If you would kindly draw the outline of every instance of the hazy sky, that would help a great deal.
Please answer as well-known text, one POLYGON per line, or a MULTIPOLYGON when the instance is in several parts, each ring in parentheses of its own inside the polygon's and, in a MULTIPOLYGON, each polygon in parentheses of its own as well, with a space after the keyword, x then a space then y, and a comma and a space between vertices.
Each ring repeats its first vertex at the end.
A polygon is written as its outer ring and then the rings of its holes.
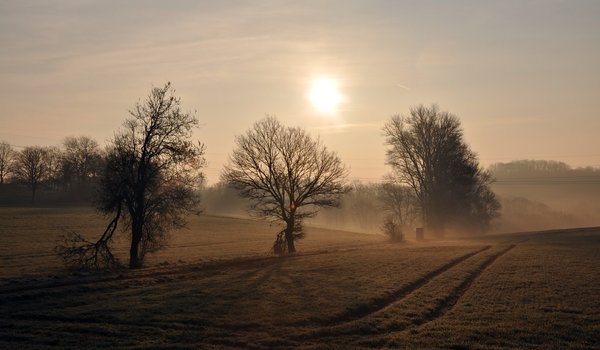
POLYGON ((120 126, 130 108, 152 88, 171 80, 186 109, 195 110, 203 126, 195 135, 207 145, 209 182, 215 182, 233 146, 233 138, 266 114, 277 115, 285 124, 303 126, 316 134, 350 166, 353 178, 376 181, 389 170, 385 164, 381 126, 393 114, 406 114, 410 105, 435 103, 460 117, 469 143, 484 164, 528 158, 562 160, 574 166, 600 166, 600 1, 291 1, 1 1, 0 8, 0 139, 15 145, 56 145, 66 136, 89 135, 104 144, 120 126), (305 97, 313 79, 324 76, 337 79, 345 99, 335 116, 320 115, 305 97))

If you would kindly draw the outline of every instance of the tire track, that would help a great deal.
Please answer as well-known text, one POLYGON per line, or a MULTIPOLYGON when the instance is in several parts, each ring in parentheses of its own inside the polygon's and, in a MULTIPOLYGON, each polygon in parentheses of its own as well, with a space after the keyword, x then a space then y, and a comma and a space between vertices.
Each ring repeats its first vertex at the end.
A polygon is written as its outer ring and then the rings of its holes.
MULTIPOLYGON (((498 259, 517 246, 515 244, 511 244, 506 248, 489 257, 479 268, 472 273, 430 312, 423 319, 416 323, 416 327, 420 327, 437 319, 444 316, 447 313, 452 310, 457 303, 470 288, 475 281, 498 259)), ((413 326, 408 328, 414 328, 413 326)))
POLYGON ((336 326, 362 319, 370 315, 383 310, 406 297, 406 296, 422 287, 439 275, 445 272, 466 260, 491 248, 491 246, 487 245, 480 249, 466 254, 454 259, 438 268, 426 274, 420 278, 391 293, 379 298, 373 299, 369 302, 358 306, 332 318, 326 319, 314 319, 294 324, 296 326, 307 326, 311 325, 320 326, 336 326))
POLYGON ((412 324, 398 328, 388 329, 384 332, 378 332, 379 336, 375 339, 371 339, 367 342, 360 340, 356 343, 362 346, 373 347, 373 344, 377 344, 378 347, 389 347, 393 348, 398 346, 394 341, 387 338, 387 333, 392 332, 406 333, 422 327, 442 317, 452 310, 458 302, 466 293, 477 279, 495 262, 501 257, 516 247, 518 242, 514 243, 490 256, 477 268, 472 272, 457 286, 429 312, 418 319, 414 320, 412 324))
MULTIPOLYGON (((388 346, 395 347, 386 339, 389 332, 406 332, 422 326, 435 320, 443 316, 451 310, 479 277, 499 258, 514 248, 517 244, 510 244, 509 246, 494 253, 487 257, 454 288, 429 312, 425 312, 408 324, 394 324, 385 326, 382 328, 375 326, 371 330, 362 328, 362 325, 353 325, 349 323, 358 319, 332 325, 333 328, 325 329, 321 329, 304 334, 302 338, 297 337, 298 340, 302 339, 308 340, 313 344, 318 344, 324 341, 336 342, 336 339, 340 337, 356 337, 358 333, 363 336, 369 336, 369 340, 360 339, 356 339, 357 345, 361 346, 372 347, 375 342, 380 347, 388 346)), ((392 307, 414 292, 421 290, 421 288, 415 288, 410 292, 385 307, 375 311, 362 317, 365 318, 378 312, 392 307)), ((451 269, 451 265, 422 284, 427 284, 436 280, 436 276, 451 269)), ((492 246, 487 246, 481 250, 468 255, 473 256, 487 250, 492 246)), ((468 258, 460 259, 464 257, 459 258, 462 262, 468 258)), ((457 265, 459 263, 454 263, 453 266, 457 265)), ((296 337, 291 337, 291 339, 296 339, 296 337)))

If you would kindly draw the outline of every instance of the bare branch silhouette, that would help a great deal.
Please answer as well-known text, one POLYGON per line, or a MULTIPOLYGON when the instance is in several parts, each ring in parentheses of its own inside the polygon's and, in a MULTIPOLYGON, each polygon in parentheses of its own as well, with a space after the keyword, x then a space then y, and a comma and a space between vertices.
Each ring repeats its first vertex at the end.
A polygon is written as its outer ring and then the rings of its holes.
POLYGON ((275 117, 267 117, 254 125, 247 133, 236 138, 236 146, 223 173, 223 180, 238 189, 243 197, 248 198, 251 203, 250 212, 256 215, 274 221, 283 221, 287 227, 279 234, 274 246, 274 251, 278 253, 295 252, 294 240, 304 237, 301 224, 303 219, 314 216, 320 207, 339 205, 340 196, 348 191, 345 181, 347 171, 338 156, 322 145, 319 140, 315 140, 304 130, 300 128, 284 127, 275 117))
POLYGON ((180 99, 176 97, 169 82, 163 88, 153 88, 149 96, 142 102, 138 102, 131 112, 131 118, 126 120, 122 131, 116 134, 108 149, 105 168, 100 182, 99 199, 99 210, 108 215, 113 215, 113 219, 99 240, 91 244, 79 236, 71 236, 71 241, 82 243, 77 247, 62 249, 67 261, 81 261, 86 263, 90 255, 92 263, 100 257, 100 261, 113 259, 109 244, 119 221, 123 222, 122 228, 131 230, 131 238, 129 264, 130 268, 136 268, 141 266, 146 253, 158 250, 165 245, 170 229, 186 226, 185 216, 190 213, 199 213, 199 200, 198 191, 204 177, 201 171, 205 164, 204 153, 204 145, 190 141, 193 128, 198 126, 198 119, 191 114, 182 112, 180 99))

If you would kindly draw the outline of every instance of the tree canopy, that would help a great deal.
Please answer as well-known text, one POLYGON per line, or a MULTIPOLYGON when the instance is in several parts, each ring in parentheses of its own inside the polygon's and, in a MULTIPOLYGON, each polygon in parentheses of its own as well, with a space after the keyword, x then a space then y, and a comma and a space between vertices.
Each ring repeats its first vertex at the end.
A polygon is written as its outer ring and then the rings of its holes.
POLYGON ((95 242, 89 242, 78 235, 70 238, 73 244, 62 246, 63 255, 71 263, 96 267, 114 264, 114 257, 110 251, 110 243, 119 223, 129 230, 131 240, 129 266, 133 268, 140 267, 146 253, 161 248, 166 241, 170 229, 185 226, 185 217, 189 212, 199 212, 199 199, 197 191, 203 180, 204 146, 191 140, 193 129, 198 126, 198 120, 193 114, 182 112, 180 99, 175 96, 173 89, 169 83, 162 87, 155 87, 144 101, 138 102, 130 113, 131 117, 125 121, 123 129, 117 133, 108 148, 106 159, 106 166, 101 177, 98 204, 100 211, 107 215, 111 215, 112 219, 100 239, 95 242))
POLYGON ((440 234, 451 224, 459 225, 464 228, 479 230, 487 229, 492 218, 497 215, 499 204, 489 186, 493 178, 480 167, 476 156, 465 143, 459 119, 450 113, 440 111, 437 106, 426 107, 421 105, 410 109, 408 116, 394 116, 384 127, 386 142, 389 147, 387 151, 387 163, 391 165, 394 171, 393 175, 396 181, 410 186, 418 200, 422 214, 423 224, 431 231, 440 234))
POLYGON ((314 139, 302 128, 284 126, 275 117, 268 117, 256 123, 248 132, 235 138, 236 146, 222 175, 223 180, 239 190, 242 196, 249 199, 251 203, 250 211, 255 215, 275 221, 284 221, 285 227, 279 234, 274 245, 274 250, 279 253, 295 251, 294 240, 303 237, 302 220, 315 215, 320 207, 339 205, 340 196, 349 189, 344 185, 347 171, 337 154, 327 149, 318 139, 314 139))

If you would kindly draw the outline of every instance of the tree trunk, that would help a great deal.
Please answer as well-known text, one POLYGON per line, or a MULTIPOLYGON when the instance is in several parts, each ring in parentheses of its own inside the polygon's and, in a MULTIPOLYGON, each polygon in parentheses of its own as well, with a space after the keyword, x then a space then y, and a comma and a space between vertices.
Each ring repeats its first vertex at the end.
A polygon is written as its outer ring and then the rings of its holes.
POLYGON ((141 240, 142 232, 142 225, 138 221, 132 222, 132 238, 130 250, 130 268, 133 269, 141 267, 141 262, 139 256, 139 245, 141 240))
POLYGON ((285 232, 285 235, 288 248, 288 253, 295 253, 296 251, 294 241, 294 219, 293 217, 288 220, 287 225, 285 232))

